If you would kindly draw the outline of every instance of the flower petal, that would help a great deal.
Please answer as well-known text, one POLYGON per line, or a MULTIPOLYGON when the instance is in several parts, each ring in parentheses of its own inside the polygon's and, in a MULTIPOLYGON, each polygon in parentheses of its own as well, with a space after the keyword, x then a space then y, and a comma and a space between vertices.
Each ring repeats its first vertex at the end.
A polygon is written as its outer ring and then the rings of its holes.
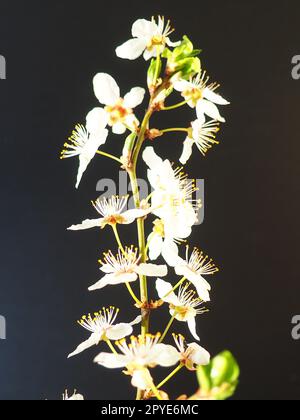
POLYGON ((108 353, 103 352, 98 355, 94 360, 94 362, 100 365, 110 369, 119 368, 124 368, 128 364, 130 360, 127 356, 108 353))
POLYGON ((99 218, 101 219, 88 219, 82 222, 81 224, 73 225, 66 230, 77 231, 81 230, 90 229, 96 227, 100 228, 103 218, 99 218))
POLYGON ((147 40, 143 39, 136 38, 128 41, 116 48, 116 55, 120 58, 125 59, 134 60, 138 58, 142 55, 144 51, 147 46, 147 40))
POLYGON ((190 357, 189 357, 192 362, 193 363, 198 366, 205 366, 209 364, 211 356, 210 355, 204 348, 200 346, 196 343, 191 343, 187 348, 191 350, 190 357))
POLYGON ((184 142, 183 151, 181 156, 179 160, 184 166, 190 158, 192 154, 194 142, 194 140, 189 137, 188 136, 184 142))
POLYGON ((208 88, 205 88, 203 92, 203 94, 204 98, 216 104, 221 105, 227 105, 231 103, 229 102, 221 96, 208 88))
POLYGON ((162 255, 164 259, 169 266, 173 267, 177 264, 178 260, 178 254, 179 252, 178 247, 175 242, 169 240, 165 240, 162 249, 162 255))
POLYGON ((143 275, 151 277, 165 277, 168 273, 168 269, 166 265, 159 265, 143 263, 136 268, 136 272, 141 275, 143 275))
POLYGON ((220 114, 218 109, 216 105, 208 100, 203 99, 199 101, 198 102, 196 108, 198 118, 202 118, 204 113, 213 119, 214 119, 221 122, 225 122, 225 120, 220 114))
POLYGON ((211 289, 211 287, 207 281, 200 275, 195 273, 192 270, 191 271, 187 265, 179 265, 175 267, 175 271, 177 275, 186 277, 194 286, 195 287, 200 298, 205 302, 209 302, 210 300, 209 292, 211 289))
POLYGON ((91 134, 96 134, 102 129, 106 128, 108 121, 108 115, 106 111, 102 108, 98 107, 96 107, 89 112, 86 117, 86 127, 87 131, 91 134))
POLYGON ((173 286, 169 283, 161 279, 157 279, 156 284, 156 288, 159 298, 165 302, 171 304, 175 306, 180 306, 180 302, 173 290, 173 286))
POLYGON ((144 217, 148 214, 149 214, 150 211, 141 209, 132 209, 127 211, 126 210, 123 214, 122 212, 122 216, 124 219, 123 224, 129 224, 133 223, 136 219, 144 217))
POLYGON ((160 256, 162 250, 163 244, 163 238, 160 236, 154 233, 152 233, 149 237, 149 256, 150 260, 154 261, 155 260, 160 256), (150 237, 151 235, 151 239, 150 237))
POLYGON ((120 323, 113 326, 106 330, 106 335, 109 340, 120 340, 132 334, 133 330, 132 326, 129 324, 124 323, 120 323))
POLYGON ((175 365, 180 359, 180 355, 176 348, 170 345, 161 344, 157 344, 151 353, 151 359, 150 364, 151 362, 154 364, 164 367, 169 367, 175 365))
POLYGON ((76 350, 68 355, 68 358, 70 358, 81 353, 82 352, 91 347, 98 344, 99 340, 99 336, 95 335, 97 334, 92 334, 89 339, 80 344, 76 349, 76 350))
POLYGON ((163 161, 155 152, 153 147, 146 147, 143 153, 143 159, 149 168, 152 170, 159 168, 162 165, 163 161))
POLYGON ((150 38, 156 34, 158 30, 157 24, 155 22, 146 20, 144 19, 137 19, 139 20, 135 21, 132 27, 132 36, 138 38, 150 38))
POLYGON ((178 80, 174 82, 174 88, 176 91, 183 92, 190 89, 190 88, 194 86, 188 81, 181 79, 183 80, 178 80))
POLYGON ((131 382, 133 386, 139 389, 144 390, 148 389, 152 386, 153 380, 150 373, 148 369, 144 368, 140 368, 142 369, 136 369, 133 373, 131 382))
POLYGON ((136 87, 132 89, 131 90, 131 91, 125 95, 124 100, 124 106, 127 108, 134 108, 141 104, 143 102, 146 91, 142 88, 140 87, 136 87))
POLYGON ((108 105, 115 105, 120 98, 120 90, 114 78, 108 74, 104 73, 99 73, 93 78, 94 91, 97 98, 101 104, 108 105))
POLYGON ((126 132, 126 128, 124 124, 120 122, 117 122, 117 123, 113 125, 112 130, 114 134, 121 135, 125 133, 126 132))
POLYGON ((200 339, 198 335, 197 336, 196 327, 196 322, 195 317, 191 317, 193 318, 188 319, 188 321, 187 321, 189 329, 192 335, 196 340, 200 341, 200 339))
POLYGON ((136 273, 120 273, 114 274, 116 273, 112 274, 108 274, 96 283, 94 285, 90 286, 88 290, 91 291, 101 289, 109 285, 115 285, 130 282, 137 280, 137 276, 138 277, 136 273))

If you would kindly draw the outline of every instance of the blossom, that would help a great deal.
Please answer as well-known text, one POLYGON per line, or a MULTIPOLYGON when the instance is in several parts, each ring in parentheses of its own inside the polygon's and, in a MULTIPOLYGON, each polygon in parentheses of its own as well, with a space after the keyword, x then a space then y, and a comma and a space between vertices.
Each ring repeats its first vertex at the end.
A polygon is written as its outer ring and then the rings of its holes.
POLYGON ((94 362, 107 368, 126 368, 126 374, 132 376, 132 384, 133 386, 143 390, 149 389, 154 384, 148 368, 153 368, 157 366, 168 367, 175 365, 179 360, 179 353, 172 345, 158 344, 161 336, 159 333, 154 336, 149 334, 131 338, 129 346, 125 339, 115 344, 118 347, 122 354, 101 353, 95 358, 94 362))
POLYGON ((176 262, 176 257, 174 254, 173 264, 175 261, 175 271, 178 276, 183 276, 193 284, 196 289, 199 296, 202 300, 206 302, 210 300, 209 293, 211 289, 210 285, 203 277, 203 275, 212 275, 218 272, 219 270, 213 262, 213 260, 207 256, 203 255, 205 254, 197 248, 195 248, 189 257, 189 248, 187 245, 186 250, 186 258, 185 260, 179 257, 176 262))
POLYGON ((181 44, 178 42, 171 42, 169 35, 174 31, 170 25, 170 21, 167 21, 166 26, 164 17, 158 17, 158 22, 156 23, 153 17, 151 21, 143 19, 139 19, 132 25, 132 34, 133 38, 123 44, 116 49, 116 53, 119 58, 134 60, 138 58, 143 54, 145 61, 162 54, 166 47, 166 46, 175 47, 181 44))
POLYGON ((184 143, 183 152, 181 156, 180 161, 184 166, 192 155, 193 145, 196 145, 202 155, 205 156, 208 150, 215 144, 219 144, 219 142, 215 140, 216 138, 216 134, 219 130, 219 125, 218 121, 214 120, 209 121, 205 123, 205 117, 203 116, 191 123, 192 127, 184 143))
POLYGON ((182 95, 187 102, 190 107, 195 108, 196 106, 197 116, 200 120, 205 114, 213 119, 221 122, 225 122, 225 120, 220 114, 216 105, 228 105, 229 102, 214 92, 221 86, 216 83, 208 84, 210 78, 206 76, 205 70, 203 73, 199 73, 196 77, 192 78, 188 81, 183 79, 180 79, 174 82, 174 86, 175 90, 182 92, 182 95))
POLYGON ((122 98, 120 93, 120 89, 114 78, 108 74, 104 73, 99 73, 93 78, 94 93, 101 104, 105 105, 104 112, 105 110, 108 125, 112 128, 113 133, 118 134, 124 134, 127 128, 133 131, 137 129, 139 123, 133 112, 133 109, 142 103, 145 95, 145 89, 138 87, 134 88, 122 98))
POLYGON ((66 390, 62 397, 63 400, 68 401, 68 400, 71 401, 71 400, 74 401, 80 401, 84 400, 84 398, 81 394, 77 394, 76 391, 76 389, 71 397, 68 396, 68 391, 66 390))
POLYGON ((189 371, 196 370, 197 366, 207 366, 210 362, 210 355, 204 348, 200 346, 196 343, 186 344, 186 339, 181 335, 173 334, 173 337, 180 354, 180 359, 181 363, 185 365, 189 371))
POLYGON ((103 229, 106 225, 114 226, 118 224, 130 224, 134 222, 137 218, 145 217, 151 210, 135 209, 124 211, 128 201, 128 196, 119 197, 117 196, 113 196, 109 199, 105 198, 99 199, 92 203, 95 209, 102 217, 97 219, 89 219, 85 220, 80 224, 69 227, 68 230, 73 230, 73 231, 89 229, 96 227, 103 229))
POLYGON ((102 266, 100 270, 105 273, 105 276, 95 284, 88 289, 91 291, 101 289, 109 285, 115 285, 123 283, 132 282, 136 281, 139 275, 143 275, 153 277, 161 276, 163 277, 167 275, 168 270, 166 265, 157 265, 144 263, 140 263, 141 258, 138 254, 138 249, 132 246, 125 248, 124 253, 119 249, 118 253, 115 257, 112 252, 104 253, 104 261, 99 261, 102 266))
POLYGON ((199 298, 195 297, 196 293, 192 290, 188 290, 189 286, 189 283, 187 283, 183 286, 180 287, 179 292, 177 297, 175 293, 174 294, 173 287, 171 284, 160 279, 157 279, 156 283, 156 287, 158 294, 160 298, 163 302, 169 303, 170 307, 170 312, 171 316, 174 316, 176 320, 183 322, 187 322, 189 328, 191 333, 195 339, 200 340, 200 339, 196 332, 196 317, 198 314, 202 314, 207 311, 199 307, 203 305, 203 301, 199 298))
POLYGON ((100 108, 94 108, 87 116, 87 120, 86 127, 80 124, 76 125, 75 129, 69 139, 69 143, 64 144, 65 149, 61 153, 61 159, 77 156, 79 157, 79 167, 77 177, 76 188, 78 188, 83 175, 94 156, 101 145, 105 144, 108 134, 108 130, 105 128, 107 124, 107 117, 105 111, 100 108))
POLYGON ((149 250, 149 256, 152 261, 157 259, 161 254, 168 264, 169 259, 168 258, 170 254, 174 255, 174 254, 178 255, 178 244, 182 243, 186 238, 190 236, 192 229, 190 226, 182 224, 175 224, 167 220, 157 219, 153 222, 154 225, 152 233, 148 236, 149 250))
POLYGON ((94 317, 90 314, 82 317, 80 321, 78 321, 79 325, 91 332, 90 338, 79 345, 74 352, 73 352, 67 357, 69 358, 74 356, 95 345, 99 345, 100 341, 115 340, 119 340, 132 334, 133 330, 132 326, 133 326, 141 322, 141 316, 138 317, 130 323, 126 323, 114 324, 120 310, 113 307, 108 308, 103 308, 103 310, 94 314, 94 317))
POLYGON ((144 151, 143 158, 149 168, 147 175, 150 183, 154 190, 151 196, 153 213, 162 220, 167 220, 171 226, 181 225, 187 227, 191 227, 198 221, 197 212, 201 205, 201 201, 193 199, 193 193, 197 190, 194 180, 188 180, 187 175, 182 172, 181 168, 174 169, 169 160, 163 161, 154 151, 153 147, 147 147, 144 151))

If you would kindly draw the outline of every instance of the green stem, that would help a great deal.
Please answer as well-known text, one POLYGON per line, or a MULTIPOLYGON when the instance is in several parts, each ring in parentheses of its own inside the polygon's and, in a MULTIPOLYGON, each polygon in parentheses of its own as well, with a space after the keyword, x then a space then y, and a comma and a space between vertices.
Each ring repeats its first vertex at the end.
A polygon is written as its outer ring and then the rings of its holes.
POLYGON ((176 369, 161 382, 157 387, 158 390, 162 388, 165 384, 177 374, 184 366, 183 364, 180 364, 176 369))
POLYGON ((175 312, 168 324, 164 332, 159 341, 159 343, 162 343, 164 340, 172 325, 174 321, 177 314, 176 312, 175 312))
POLYGON ((122 165, 123 165, 123 162, 118 158, 117 157, 102 151, 99 151, 99 150, 95 153, 101 155, 116 161, 122 165))
POLYGON ((164 299, 170 295, 171 293, 176 291, 182 284, 186 279, 186 277, 183 277, 174 287, 174 288, 167 293, 163 298, 164 299))
POLYGON ((163 400, 163 399, 160 394, 157 388, 154 384, 153 382, 151 385, 151 389, 153 393, 157 399, 158 400, 163 400))
POLYGON ((187 132, 190 130, 186 128, 179 128, 175 127, 177 128, 171 128, 160 130, 159 131, 164 134, 164 133, 173 132, 187 132))
POLYGON ((109 339, 108 339, 104 341, 106 342, 106 343, 109 347, 112 352, 116 355, 118 354, 113 345, 109 339))
POLYGON ((183 101, 181 102, 171 106, 163 107, 162 110, 164 111, 173 110, 183 106, 187 104, 187 101, 183 101))

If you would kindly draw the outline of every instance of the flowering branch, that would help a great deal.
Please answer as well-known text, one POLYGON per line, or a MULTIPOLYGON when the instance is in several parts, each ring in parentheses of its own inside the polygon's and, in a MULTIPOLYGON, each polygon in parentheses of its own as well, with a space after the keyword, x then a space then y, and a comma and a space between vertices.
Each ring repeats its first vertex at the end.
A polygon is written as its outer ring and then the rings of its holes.
POLYGON ((127 209, 129 196, 119 197, 99 198, 92 204, 99 217, 95 219, 88 219, 68 229, 74 231, 97 228, 103 231, 108 225, 112 228, 118 248, 117 252, 107 251, 99 261, 102 277, 89 287, 88 291, 99 291, 105 287, 125 284, 136 306, 142 313, 131 322, 115 324, 120 311, 112 306, 82 317, 78 324, 90 332, 90 337, 78 346, 69 358, 105 341, 111 353, 101 351, 93 362, 110 369, 122 368, 124 373, 131 377, 131 385, 137 389, 137 399, 155 398, 159 400, 170 398, 161 388, 180 371, 184 368, 191 372, 198 370, 202 379, 205 371, 199 369, 209 366, 210 354, 195 342, 188 345, 182 335, 173 335, 175 345, 163 344, 175 321, 186 325, 196 341, 200 340, 197 330, 196 317, 206 312, 204 304, 210 301, 211 284, 203 277, 214 275, 219 270, 211 259, 196 247, 191 253, 187 245, 185 259, 181 255, 181 245, 186 242, 198 220, 198 213, 202 203, 193 197, 197 188, 180 167, 176 168, 170 162, 159 157, 151 146, 143 148, 146 142, 171 132, 184 133, 183 151, 179 160, 184 166, 190 158, 195 145, 203 156, 217 143, 216 137, 221 123, 225 122, 217 106, 230 104, 215 91, 220 87, 215 83, 210 83, 198 57, 201 51, 196 49, 187 36, 176 42, 171 41, 170 36, 173 32, 170 23, 159 17, 151 20, 140 19, 132 25, 132 38, 116 49, 117 56, 124 59, 134 60, 141 56, 150 63, 147 74, 147 83, 150 97, 147 109, 141 123, 133 111, 143 102, 146 92, 144 88, 134 87, 123 97, 115 78, 105 73, 98 73, 93 80, 94 92, 101 105, 88 112, 85 125, 78 124, 64 147, 61 158, 79 157, 76 189, 80 185, 84 174, 95 155, 106 157, 118 163, 129 175, 134 205, 134 209, 127 209), (185 128, 151 128, 151 118, 157 112, 177 109, 186 106, 196 110, 196 119, 185 128), (170 320, 163 334, 150 332, 150 313, 165 306, 169 308, 170 320), (122 157, 118 157, 99 149, 105 146, 110 128, 114 134, 122 135, 130 131, 124 142, 122 157), (140 194, 137 173, 137 166, 141 156, 148 168, 148 178, 153 190, 145 200, 140 194), (123 245, 119 232, 119 226, 135 223, 137 227, 137 245, 123 245), (156 366, 167 368, 177 366, 157 387, 150 372, 156 366), (148 278, 156 278, 156 288, 159 300, 150 299, 148 287, 148 278), (175 90, 184 100, 170 106, 165 106, 165 101, 175 90), (132 286, 139 279, 140 297, 136 296, 132 286), (146 222, 154 215, 152 231, 145 237, 149 229, 146 222), (137 337, 133 335, 134 326, 141 324, 141 333, 137 337), (172 282, 161 280, 171 272, 172 282), (164 264, 155 263, 161 257, 164 264), (126 339, 131 336, 129 345, 126 339))

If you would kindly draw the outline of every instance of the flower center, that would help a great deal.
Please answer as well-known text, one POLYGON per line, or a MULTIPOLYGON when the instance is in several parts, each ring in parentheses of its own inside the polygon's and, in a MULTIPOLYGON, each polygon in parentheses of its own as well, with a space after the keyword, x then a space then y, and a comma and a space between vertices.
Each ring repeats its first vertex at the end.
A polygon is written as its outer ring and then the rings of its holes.
POLYGON ((109 115, 109 125, 112 126, 117 123, 119 122, 123 122, 127 116, 131 114, 132 110, 123 106, 123 99, 120 99, 116 105, 112 106, 106 106, 105 109, 106 111, 109 115))
POLYGON ((203 98, 203 93, 201 89, 195 87, 193 88, 192 88, 183 92, 183 94, 184 98, 188 101, 192 101, 195 106, 196 106, 197 102, 203 98))
POLYGON ((164 225, 163 221, 159 219, 158 219, 156 220, 155 220, 153 224, 154 224, 153 232, 157 235, 158 235, 163 238, 165 236, 165 232, 164 225))
POLYGON ((152 49, 156 47, 163 46, 165 45, 165 37, 162 35, 157 35, 153 37, 152 38, 147 47, 147 49, 151 51, 152 49))
POLYGON ((123 216, 121 215, 115 214, 117 215, 112 215, 105 218, 105 223, 110 225, 123 224, 125 220, 123 216))

